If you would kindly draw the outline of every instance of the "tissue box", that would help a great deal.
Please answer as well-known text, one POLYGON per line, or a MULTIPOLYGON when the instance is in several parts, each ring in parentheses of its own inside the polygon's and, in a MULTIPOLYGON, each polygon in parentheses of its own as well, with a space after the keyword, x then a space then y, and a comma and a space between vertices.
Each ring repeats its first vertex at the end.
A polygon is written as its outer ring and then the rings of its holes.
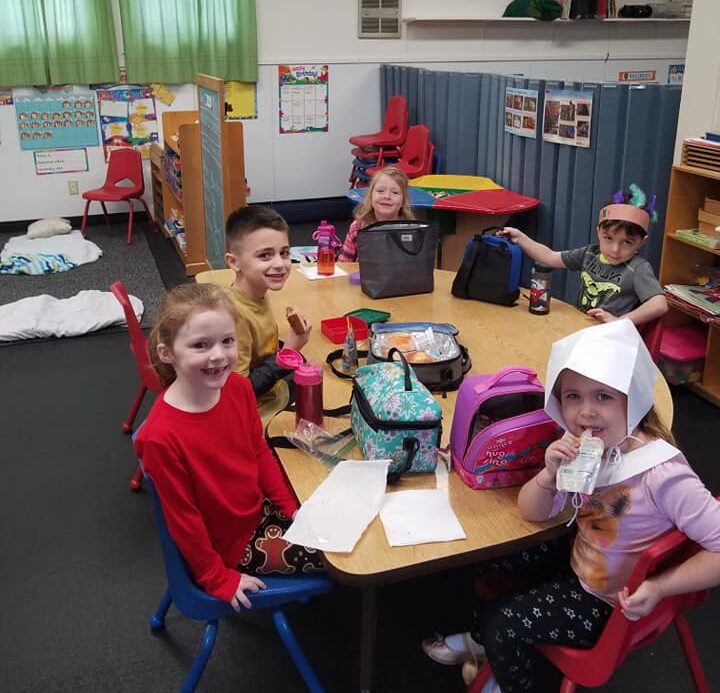
POLYGON ((658 366, 668 382, 674 385, 681 385, 701 380, 703 370, 707 338, 707 327, 696 322, 670 326, 664 329, 658 362, 658 366))

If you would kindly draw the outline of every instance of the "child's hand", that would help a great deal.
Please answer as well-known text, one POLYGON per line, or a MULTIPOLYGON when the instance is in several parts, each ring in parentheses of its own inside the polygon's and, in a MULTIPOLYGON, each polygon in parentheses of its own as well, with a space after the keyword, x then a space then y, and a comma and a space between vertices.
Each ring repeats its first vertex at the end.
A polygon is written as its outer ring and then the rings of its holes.
POLYGON ((504 227, 498 231, 497 231, 495 235, 504 237, 508 239, 512 242, 517 244, 522 239, 526 237, 524 233, 518 229, 514 227, 504 227))
POLYGON ((566 435, 550 444, 546 449, 545 456, 545 460, 546 468, 554 479, 556 475, 558 466, 569 462, 576 458, 579 453, 579 444, 576 437, 566 434, 566 435))
POLYGON ((655 607, 664 596, 657 582, 653 580, 644 580, 632 595, 629 594, 627 587, 618 593, 618 600, 625 617, 633 621, 637 620, 651 613, 655 607))
POLYGON ((617 320, 618 318, 605 310, 601 308, 594 308, 589 310, 585 313, 602 323, 605 323, 617 320))
POLYGON ((310 337, 312 325, 309 319, 304 315, 298 313, 298 316, 302 321, 305 331, 301 334, 297 334, 291 327, 288 331, 284 346, 290 348, 300 351, 307 343, 310 337))
POLYGON ((247 591, 254 593, 266 588, 265 583, 257 577, 242 573, 236 593, 231 602, 232 607, 236 612, 240 613, 242 608, 249 609, 253 606, 244 592, 247 591))

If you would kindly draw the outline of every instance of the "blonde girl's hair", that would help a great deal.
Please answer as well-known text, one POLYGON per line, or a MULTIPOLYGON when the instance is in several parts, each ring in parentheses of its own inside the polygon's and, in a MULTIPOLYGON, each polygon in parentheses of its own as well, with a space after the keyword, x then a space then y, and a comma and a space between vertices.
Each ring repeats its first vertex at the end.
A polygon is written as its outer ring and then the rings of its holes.
POLYGON ((210 284, 187 283, 176 286, 166 294, 161 305, 159 314, 150 333, 148 344, 150 359, 163 387, 167 387, 175 380, 176 374, 172 365, 161 361, 157 352, 158 344, 164 344, 171 348, 181 328, 194 313, 209 310, 225 310, 237 323, 237 313, 233 301, 225 290, 218 285, 210 284))
POLYGON ((403 199, 399 214, 399 219, 416 219, 410 205, 408 191, 408 178, 404 171, 396 166, 390 165, 383 168, 375 173, 372 178, 363 200, 356 208, 353 215, 355 219, 358 219, 368 224, 372 223, 376 221, 375 214, 372 205, 372 195, 381 175, 385 175, 392 179, 400 188, 403 195, 403 199))

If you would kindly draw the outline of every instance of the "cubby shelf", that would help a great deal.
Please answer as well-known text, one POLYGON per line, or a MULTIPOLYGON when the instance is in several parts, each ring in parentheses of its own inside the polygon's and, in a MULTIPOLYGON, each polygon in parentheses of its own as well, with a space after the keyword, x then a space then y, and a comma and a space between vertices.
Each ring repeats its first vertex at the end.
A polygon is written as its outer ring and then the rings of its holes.
MULTIPOLYGON (((694 282, 693 267, 697 265, 720 267, 720 251, 674 236, 677 229, 697 227, 698 211, 703 208, 706 197, 720 200, 720 172, 676 164, 672 170, 671 176, 659 279, 661 284, 690 284, 694 282)), ((709 321, 705 360, 701 380, 687 386, 716 405, 720 407, 720 323, 709 321)), ((681 324, 702 319, 698 315, 669 299, 670 310, 665 319, 666 326, 681 324)))

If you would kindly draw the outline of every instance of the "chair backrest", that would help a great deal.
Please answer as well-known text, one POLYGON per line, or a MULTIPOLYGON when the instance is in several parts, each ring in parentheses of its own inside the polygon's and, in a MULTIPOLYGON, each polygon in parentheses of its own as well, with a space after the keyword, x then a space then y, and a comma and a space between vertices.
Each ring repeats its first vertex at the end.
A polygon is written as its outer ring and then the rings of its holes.
POLYGON ((399 161, 395 165, 400 168, 411 178, 427 174, 432 161, 431 146, 428 127, 422 125, 414 125, 409 128, 406 140, 404 144, 401 148, 401 155, 399 161))
POLYGON ((639 329, 640 334, 647 347, 654 362, 657 363, 660 353, 664 328, 664 321, 662 316, 648 323, 641 325, 639 329))
MULTIPOLYGON (((663 599, 650 614, 636 621, 630 621, 623 614, 619 605, 615 606, 596 645, 589 650, 579 650, 565 647, 539 646, 547 657, 567 673, 565 665, 572 660, 578 665, 581 660, 586 669, 592 662, 592 678, 600 685, 609 679, 612 674, 631 651, 652 641, 664 632, 677 616, 692 606, 702 603, 707 595, 707 589, 685 594, 677 595, 663 599)), ((700 548, 678 530, 673 530, 656 541, 643 552, 626 584, 631 594, 650 575, 685 560, 700 548)), ((579 681, 583 686, 592 684, 579 681)))
POLYGON ((396 144, 401 144, 405 139, 407 135, 408 129, 409 116, 405 97, 400 95, 396 95, 389 98, 384 118, 383 126, 382 130, 383 134, 391 135, 397 138, 396 144))
POLYGON ((122 181, 129 180, 131 185, 122 185, 123 192, 132 192, 133 196, 139 197, 143 195, 144 191, 144 180, 141 153, 131 147, 121 147, 110 151, 108 166, 105 183, 106 186, 117 186, 122 181))
POLYGON ((117 281, 110 286, 111 291, 122 307, 125 316, 130 338, 130 349, 136 362, 139 376, 143 385, 154 392, 159 392, 163 389, 158 376, 150 361, 147 340, 140 326, 123 282, 117 281))

